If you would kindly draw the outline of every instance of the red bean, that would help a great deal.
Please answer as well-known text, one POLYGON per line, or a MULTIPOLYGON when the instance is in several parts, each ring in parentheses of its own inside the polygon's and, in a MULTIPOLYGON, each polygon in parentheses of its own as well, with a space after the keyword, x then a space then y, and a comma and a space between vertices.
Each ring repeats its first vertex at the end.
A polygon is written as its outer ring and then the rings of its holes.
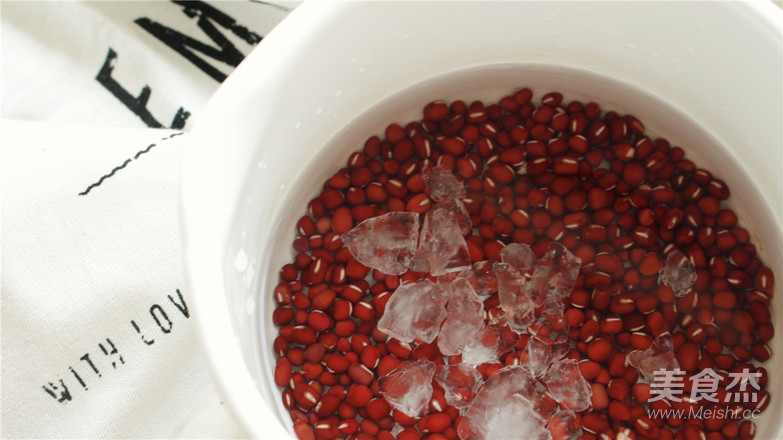
POLYGON ((748 333, 752 332, 755 328, 755 322, 752 316, 747 312, 743 310, 735 311, 732 317, 731 323, 734 329, 741 333, 748 333))
POLYGON ((756 274, 755 278, 756 286, 760 289, 769 294, 771 294, 774 286, 774 280, 773 273, 768 267, 764 266, 759 269, 756 274))
POLYGON ((299 440, 315 440, 315 433, 311 427, 307 423, 303 421, 295 421, 293 427, 294 425, 294 430, 299 440))
POLYGON ((604 385, 598 383, 594 383, 590 385, 592 390, 591 403, 593 408, 597 410, 601 410, 609 408, 610 400, 604 385))
POLYGON ((332 229, 336 232, 341 234, 348 231, 353 227, 353 221, 350 209, 343 206, 336 209, 334 214, 332 218, 332 229))
MULTIPOLYGON (((637 350, 644 350, 648 349, 651 344, 653 340, 651 336, 645 333, 634 331, 630 336, 630 342, 633 347, 637 350)), ((643 325, 644 321, 642 321, 642 325, 636 325, 631 323, 625 325, 631 330, 635 330, 640 329, 643 325)), ((634 315, 629 315, 626 319, 631 317, 634 315)))
POLYGON ((601 370, 601 365, 597 362, 585 359, 579 362, 578 366, 582 374, 586 379, 591 380, 597 377, 601 370))
POLYGON ((374 399, 369 401, 366 405, 366 409, 369 417, 373 420, 379 420, 383 418, 389 414, 391 409, 387 402, 383 399, 379 398, 374 399))
POLYGON ((603 417, 597 413, 591 413, 593 412, 585 414, 582 418, 582 428, 589 433, 595 434, 599 434, 604 432, 609 429, 609 422, 603 417))
POLYGON ((630 419, 630 411, 627 405, 618 401, 614 400, 610 402, 608 413, 611 418, 615 420, 620 420, 624 421, 630 419))
POLYGON ((683 370, 688 371, 695 371, 701 355, 699 348, 696 344, 689 342, 681 346, 677 353, 677 360, 683 370))
POLYGON ((729 189, 727 185, 722 180, 718 179, 712 179, 707 185, 707 189, 708 193, 719 200, 724 200, 728 199, 729 195, 729 189))
POLYGON ((642 275, 653 275, 658 273, 663 267, 663 262, 659 256, 655 253, 647 253, 642 260, 639 266, 639 270, 642 275))
POLYGON ((740 424, 739 431, 739 440, 749 440, 754 438, 755 434, 755 424, 749 420, 745 420, 740 424))
POLYGON ((442 432, 451 425, 452 421, 450 416, 445 413, 434 413, 427 416, 424 423, 427 431, 432 432, 442 432))
POLYGON ((752 346, 750 351, 753 357, 760 362, 766 362, 771 356, 772 352, 769 346, 762 342, 755 342, 752 346))
POLYGON ((588 346, 588 351, 587 353, 590 359, 597 362, 602 362, 608 359, 611 352, 611 343, 604 339, 598 339, 591 342, 588 346))

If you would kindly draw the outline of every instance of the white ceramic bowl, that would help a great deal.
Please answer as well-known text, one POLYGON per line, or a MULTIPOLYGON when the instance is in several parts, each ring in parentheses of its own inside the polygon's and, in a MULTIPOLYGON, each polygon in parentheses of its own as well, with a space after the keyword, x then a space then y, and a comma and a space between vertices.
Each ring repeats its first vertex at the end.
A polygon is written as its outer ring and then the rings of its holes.
MULTIPOLYGON (((436 99, 498 98, 523 85, 540 92, 560 90, 570 99, 594 99, 605 108, 631 112, 645 123, 648 130, 686 148, 691 157, 729 182, 734 207, 744 220, 753 220, 754 241, 768 266, 778 269, 778 286, 773 309, 775 323, 783 323, 781 299, 783 191, 781 181, 783 140, 781 11, 765 1, 753 3, 697 2, 424 2, 305 2, 286 18, 229 77, 196 121, 183 172, 182 206, 188 275, 203 343, 217 384, 238 420, 252 437, 277 439, 291 436, 290 422, 270 377, 274 363, 271 288, 277 283, 278 269, 292 257, 293 225, 320 186, 370 134, 382 133, 386 123, 412 121, 426 102, 436 99)), ((779 415, 783 412, 783 384, 778 375, 783 338, 774 338, 769 383, 773 401, 758 422, 757 439, 783 437, 779 415)))

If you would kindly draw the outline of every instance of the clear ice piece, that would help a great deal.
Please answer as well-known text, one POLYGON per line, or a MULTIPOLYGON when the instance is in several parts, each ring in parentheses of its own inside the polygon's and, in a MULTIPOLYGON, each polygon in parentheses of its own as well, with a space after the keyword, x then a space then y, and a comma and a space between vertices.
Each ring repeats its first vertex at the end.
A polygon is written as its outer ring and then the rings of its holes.
POLYGON ((462 361, 475 365, 498 362, 500 356, 510 351, 516 343, 518 337, 514 330, 509 326, 504 316, 502 316, 495 322, 488 323, 478 331, 474 337, 467 343, 462 353, 462 361))
POLYGON ((488 297, 498 291, 498 282, 493 270, 493 261, 484 260, 473 263, 471 267, 465 269, 459 272, 451 272, 439 277, 438 282, 445 285, 458 278, 464 278, 469 281, 475 292, 481 297, 488 297))
POLYGON ((505 366, 488 378, 466 411, 457 431, 461 440, 525 439, 547 439, 549 435, 545 427, 548 420, 556 411, 557 405, 547 394, 543 386, 534 379, 525 368, 518 366, 505 366), (542 412, 542 407, 550 408, 542 412))
POLYGON ((670 333, 666 332, 656 337, 650 347, 645 350, 635 350, 628 353, 628 364, 636 368, 640 375, 640 380, 647 383, 652 383, 654 379, 654 371, 662 369, 669 371, 673 371, 679 367, 673 348, 673 341, 670 333))
POLYGON ((436 202, 440 202, 448 200, 464 198, 467 194, 464 184, 458 181, 454 173, 440 166, 427 166, 422 171, 422 178, 424 182, 426 191, 430 194, 430 198, 436 202))
POLYGON ((578 420, 574 411, 572 410, 561 410, 554 414, 547 427, 553 439, 564 440, 577 440, 581 437, 583 433, 580 422, 578 420))
POLYGON ((444 215, 453 217, 459 225, 463 236, 467 236, 473 229, 472 221, 466 207, 462 201, 458 200, 447 200, 447 201, 436 203, 428 212, 434 214, 440 212, 444 213, 444 215))
POLYGON ((484 325, 483 304, 467 279, 457 278, 447 286, 448 302, 446 306, 447 314, 446 320, 441 327, 438 338, 438 346, 442 354, 449 356, 461 354, 465 346, 484 325))
POLYGON ((552 438, 548 430, 544 428, 543 421, 538 417, 531 403, 519 394, 513 394, 510 398, 501 404, 494 412, 491 419, 487 423, 487 430, 484 438, 488 440, 504 439, 535 440, 548 440, 552 438))
POLYGON ((429 273, 434 276, 440 276, 450 272, 458 272, 469 268, 471 263, 466 241, 462 231, 463 227, 459 219, 462 214, 460 207, 465 208, 461 201, 448 201, 437 204, 425 214, 419 238, 419 242, 414 255, 414 270, 429 273))
POLYGON ((467 408, 471 403, 483 381, 481 374, 476 370, 475 366, 468 363, 464 363, 445 365, 439 365, 436 371, 435 380, 443 387, 446 400, 448 404, 457 408, 467 408))
POLYGON ((445 306, 447 299, 446 294, 438 284, 425 278, 413 283, 403 283, 392 294, 376 327, 383 332, 403 342, 412 342, 415 338, 431 344, 438 334, 441 323, 448 316, 445 306))
POLYGON ((341 235, 341 240, 355 258, 364 265, 390 275, 400 275, 405 273, 411 265, 416 248, 419 234, 419 214, 410 212, 391 212, 386 214, 364 220, 352 229, 341 235))
POLYGON ((570 327, 564 312, 564 307, 561 301, 550 298, 544 305, 536 309, 536 315, 532 322, 528 325, 528 333, 535 336, 544 342, 551 344, 568 343, 568 334, 570 327))
POLYGON ((527 332, 529 325, 533 322, 535 305, 531 297, 527 288, 528 281, 520 270, 513 267, 508 263, 496 263, 493 265, 498 284, 498 292, 501 309, 505 312, 510 326, 519 334, 527 332))
POLYGON ((525 350, 528 356, 527 366, 530 371, 532 376, 538 378, 544 376, 547 371, 554 362, 558 361, 568 353, 569 348, 569 344, 567 340, 555 343, 545 342, 535 336, 531 336, 528 341, 525 350))
POLYGON ((545 376, 543 381, 553 398, 560 403, 561 407, 579 412, 585 410, 591 406, 592 389, 589 383, 585 379, 582 374, 575 359, 567 358, 558 361, 551 365, 545 376))
POLYGON ((671 287, 676 297, 681 297, 687 294, 691 289, 697 277, 697 275, 693 264, 688 257, 678 250, 674 250, 667 254, 664 266, 659 273, 659 282, 671 287))
POLYGON ((544 304, 550 298, 560 299, 569 296, 577 278, 581 265, 581 259, 575 256, 560 243, 553 242, 549 246, 546 253, 537 263, 528 287, 537 306, 544 304))
POLYGON ((432 382, 436 369, 436 364, 428 359, 424 358, 414 361, 404 362, 388 374, 378 379, 380 393, 391 406, 409 416, 414 418, 423 416, 426 411, 433 392, 432 382))
POLYGON ((517 243, 510 243, 501 250, 501 262, 509 264, 512 267, 518 270, 523 274, 535 267, 537 259, 533 251, 529 245, 517 243))

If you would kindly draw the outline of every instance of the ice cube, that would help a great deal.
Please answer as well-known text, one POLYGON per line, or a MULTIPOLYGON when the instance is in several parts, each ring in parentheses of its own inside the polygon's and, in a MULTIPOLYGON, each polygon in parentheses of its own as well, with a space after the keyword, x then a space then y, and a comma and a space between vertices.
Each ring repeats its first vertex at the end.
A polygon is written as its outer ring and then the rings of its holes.
POLYGON ((456 355, 461 354, 465 346, 484 325, 483 304, 467 279, 458 278, 448 285, 448 302, 446 306, 447 316, 440 330, 438 338, 438 347, 443 355, 456 355))
POLYGON ((386 214, 366 219, 350 230, 341 235, 341 240, 355 258, 364 265, 390 275, 400 275, 405 273, 410 266, 416 249, 419 232, 419 214, 410 212, 391 212, 386 214))
POLYGON ((466 207, 462 201, 458 200, 447 200, 447 201, 436 203, 427 213, 443 213, 443 215, 453 217, 459 225, 463 236, 469 235, 473 229, 472 221, 466 207))
POLYGON ((526 333, 534 318, 534 311, 535 305, 527 289, 527 280, 524 275, 520 270, 513 267, 508 263, 496 263, 493 265, 498 284, 498 292, 501 309, 505 312, 510 326, 518 333, 526 333))
POLYGON ((664 266, 659 273, 659 282, 671 287, 674 292, 675 296, 680 297, 686 295, 691 289, 697 277, 697 275, 693 264, 688 257, 678 250, 674 250, 667 254, 664 266))
POLYGON ((673 371, 679 367, 673 348, 673 341, 670 333, 666 332, 656 337, 650 347, 645 350, 635 350, 628 353, 628 364, 637 369, 643 382, 652 383, 654 379, 654 371, 662 369, 669 371, 673 371))
POLYGON ((509 325, 504 316, 501 316, 497 321, 489 322, 477 332, 475 336, 467 343, 462 353, 462 361, 475 365, 498 362, 500 356, 510 351, 513 347, 518 339, 517 335, 509 325))
POLYGON ((497 292, 498 288, 497 278, 493 271, 493 261, 484 260, 473 263, 471 267, 465 269, 459 272, 452 272, 438 277, 438 282, 443 285, 446 285, 457 278, 464 278, 469 281, 474 290, 480 298, 489 296, 497 292))
POLYGON ((403 342, 411 342, 417 338, 430 344, 437 335, 441 324, 448 314, 445 307, 447 299, 446 294, 438 284, 425 278, 413 283, 403 283, 393 292, 386 305, 385 310, 376 327, 383 332, 403 342))
POLYGON ((469 268, 471 264, 470 257, 465 239, 458 219, 461 214, 459 208, 461 201, 450 201, 437 204, 425 215, 420 234, 418 246, 415 251, 413 268, 417 271, 428 272, 434 276, 440 276, 450 272, 458 272, 469 268))
POLYGON ((545 376, 543 381, 553 398, 560 403, 561 407, 579 412, 585 410, 591 406, 592 389, 589 383, 585 379, 582 374, 575 359, 567 358, 558 361, 551 365, 545 376))
POLYGON ((553 439, 564 440, 577 440, 581 437, 583 433, 580 422, 578 420, 574 411, 572 410, 559 410, 552 418, 549 422, 547 428, 551 434, 553 439))
POLYGON ((548 438, 548 433, 544 427, 551 416, 556 410, 552 410, 542 413, 541 402, 551 400, 542 385, 535 380, 523 366, 506 366, 497 371, 485 382, 468 408, 457 430, 460 438, 464 440, 476 440, 548 438))
POLYGON ((533 274, 528 286, 534 301, 538 307, 545 303, 549 297, 559 299, 569 296, 577 278, 581 265, 581 259, 575 256, 562 244, 554 242, 549 245, 545 255, 537 261, 533 274))
POLYGON ((464 184, 458 181, 454 173, 440 166, 428 166, 424 167, 421 174, 424 182, 426 191, 430 194, 430 198, 435 202, 439 202, 454 199, 464 198, 467 194, 464 184))
POLYGON ((465 408, 469 406, 483 382, 481 374, 476 369, 474 365, 462 362, 464 363, 445 365, 439 365, 436 371, 435 380, 443 387, 446 400, 448 404, 457 408, 465 408))
POLYGON ((378 382, 380 393, 392 407, 411 417, 420 417, 424 415, 433 392, 432 382, 436 369, 436 364, 428 359, 423 358, 418 360, 404 362, 388 374, 379 378, 378 382))
POLYGON ((537 337, 542 341, 550 344, 567 343, 570 326, 566 318, 564 311, 564 307, 561 301, 550 297, 545 304, 535 310, 535 317, 529 325, 528 329, 528 333, 537 337))
POLYGON ((509 264, 512 267, 524 274, 533 269, 536 264, 537 259, 532 249, 527 244, 514 243, 510 243, 501 250, 501 262, 509 264))
POLYGON ((538 378, 544 376, 547 371, 553 363, 564 357, 568 352, 569 348, 569 344, 567 340, 555 343, 543 341, 536 336, 531 336, 525 348, 528 355, 528 360, 527 364, 532 376, 538 378))
POLYGON ((548 440, 552 438, 548 430, 544 428, 545 421, 538 417, 531 403, 519 394, 512 394, 509 399, 503 402, 493 412, 490 419, 487 422, 487 429, 484 438, 488 440, 504 439, 519 440, 548 440))

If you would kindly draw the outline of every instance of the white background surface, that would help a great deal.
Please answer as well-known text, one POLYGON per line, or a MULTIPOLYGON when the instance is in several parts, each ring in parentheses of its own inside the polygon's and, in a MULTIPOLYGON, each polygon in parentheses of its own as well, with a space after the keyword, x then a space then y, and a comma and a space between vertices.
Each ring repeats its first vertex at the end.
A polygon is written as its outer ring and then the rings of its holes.
MULTIPOLYGON (((135 22, 145 17, 208 45, 217 47, 180 5, 167 1, 13 2, 0 2, 2 56, 0 149, 0 215, 2 363, 0 434, 3 438, 236 438, 245 436, 227 410, 210 377, 196 335, 189 292, 184 281, 178 207, 180 162, 187 146, 187 131, 219 83, 135 22), (166 128, 179 108, 191 113, 182 130, 153 129, 95 78, 105 64, 110 49, 116 53, 111 77, 134 98, 148 85, 151 92, 145 109, 166 128)), ((289 9, 251 1, 209 2, 218 10, 263 37, 286 15, 289 9)), ((244 56, 254 47, 218 24, 214 26, 244 56)), ((228 75, 235 67, 195 52, 218 70, 228 75)))

